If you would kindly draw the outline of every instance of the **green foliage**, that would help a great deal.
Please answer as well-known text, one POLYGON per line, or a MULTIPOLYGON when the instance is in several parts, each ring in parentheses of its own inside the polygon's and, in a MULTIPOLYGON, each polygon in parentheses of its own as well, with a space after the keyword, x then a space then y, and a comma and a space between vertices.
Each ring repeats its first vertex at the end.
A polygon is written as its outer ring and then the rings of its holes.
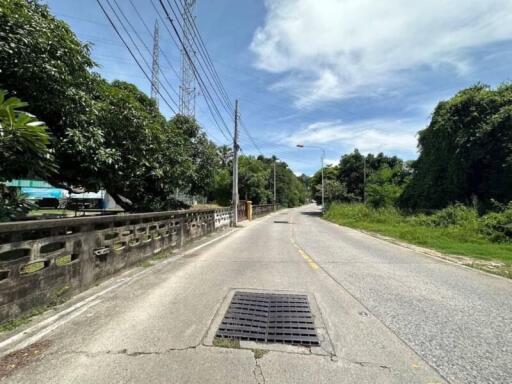
POLYGON ((463 205, 459 203, 447 207, 428 216, 422 215, 415 216, 419 224, 429 226, 446 228, 450 226, 456 226, 476 229, 479 218, 478 213, 475 209, 463 205))
POLYGON ((59 168, 59 173, 53 175, 56 181, 68 182, 75 185, 81 185, 82 165, 74 156, 73 152, 61 147, 70 130, 79 130, 90 145, 100 139, 95 129, 94 116, 95 105, 94 100, 96 77, 91 75, 89 71, 94 64, 90 57, 89 47, 78 40, 65 22, 55 19, 49 12, 48 7, 37 1, 15 0, 0 0, 0 86, 29 104, 28 111, 46 123, 55 139, 53 151, 59 168))
POLYGON ((45 125, 33 116, 19 109, 26 107, 28 105, 17 98, 5 98, 7 92, 0 90, 0 181, 7 181, 19 176, 25 176, 29 175, 41 177, 44 177, 54 172, 55 168, 52 155, 48 148, 50 139, 45 125))
POLYGON ((404 176, 404 170, 401 161, 392 168, 387 164, 383 165, 369 176, 366 189, 367 202, 372 206, 376 208, 394 206, 400 196, 407 181, 407 180, 404 176))
MULTIPOLYGON (((364 200, 364 194, 372 206, 376 207, 391 206, 396 202, 409 178, 409 170, 397 156, 389 157, 381 153, 377 155, 369 154, 365 157, 357 149, 352 153, 343 155, 338 166, 325 166, 324 171, 325 193, 326 204, 333 202, 360 202, 364 200), (366 168, 366 190, 365 192, 364 175, 366 168)), ((314 188, 314 198, 317 204, 321 204, 321 169, 311 178, 311 184, 314 188)))
MULTIPOLYGON (((276 165, 276 181, 277 203, 283 206, 292 207, 304 204, 308 198, 307 184, 303 181, 307 181, 307 177, 299 178, 291 171, 286 163, 279 161, 275 158, 271 158, 248 156, 239 156, 239 194, 241 200, 250 200, 255 204, 273 203, 273 175, 274 161, 276 165)), ((232 154, 228 147, 219 147, 217 151, 217 160, 210 163, 215 166, 213 182, 208 193, 209 200, 221 205, 229 205, 232 197, 232 154)))
POLYGON ((224 145, 216 148, 216 156, 210 166, 213 170, 213 177, 212 181, 207 189, 207 196, 208 200, 222 206, 230 206, 232 195, 232 151, 230 147, 224 145))
MULTIPOLYGON (((260 155, 259 160, 265 162, 266 166, 270 169, 268 184, 270 187, 270 192, 273 188, 273 174, 272 170, 274 161, 276 162, 276 181, 277 203, 284 207, 292 207, 299 206, 307 202, 308 197, 307 182, 308 182, 307 177, 297 177, 285 162, 272 158, 262 158, 260 155)), ((273 196, 273 192, 271 192, 271 196, 269 202, 272 202, 273 196)))
MULTIPOLYGON (((338 166, 333 166, 329 165, 324 168, 324 188, 325 200, 327 205, 332 202, 342 202, 351 201, 354 196, 348 193, 346 185, 338 180, 338 166)), ((309 184, 313 189, 313 198, 319 206, 322 202, 322 174, 320 169, 311 178, 309 184)))
MULTIPOLYGON (((29 102, 28 110, 46 122, 55 140, 49 143, 59 168, 59 173, 46 174, 46 179, 54 185, 70 189, 84 189, 92 191, 105 188, 121 206, 130 211, 173 209, 184 206, 173 198, 176 190, 193 194, 205 194, 211 187, 217 159, 215 146, 210 142, 195 120, 182 116, 176 116, 168 122, 160 113, 154 102, 132 84, 116 81, 110 84, 91 72, 95 64, 91 59, 89 46, 80 42, 65 23, 53 17, 46 6, 37 1, 15 0, 0 0, 0 85, 29 102)), ((11 167, 9 177, 18 177, 26 173, 20 168, 20 154, 3 152, 17 168, 11 167)))
POLYGON ((480 221, 480 229, 483 234, 492 241, 497 242, 512 242, 512 203, 509 203, 507 207, 501 212, 493 212, 483 216, 480 221))
POLYGON ((399 171, 402 167, 403 163, 397 156, 389 157, 381 153, 376 156, 370 153, 366 157, 360 153, 356 148, 353 153, 343 155, 338 166, 338 180, 346 185, 348 194, 353 197, 350 201, 363 201, 364 189, 364 172, 366 168, 367 181, 373 173, 378 172, 382 167, 387 167, 396 171, 388 177, 393 177, 395 183, 400 182, 399 176, 399 171))
POLYGON ((485 260, 498 260, 506 263, 509 269, 512 264, 512 244, 498 244, 493 236, 500 227, 499 223, 495 228, 490 222, 511 223, 512 209, 499 219, 494 215, 478 219, 477 225, 473 225, 476 213, 474 209, 458 206, 453 206, 433 217, 427 217, 423 215, 406 215, 395 208, 389 207, 376 209, 364 204, 343 204, 335 203, 330 206, 325 217, 329 220, 342 225, 374 232, 393 237, 411 243, 431 248, 445 253, 473 257, 485 260), (489 224, 490 233, 483 233, 482 228, 483 223, 489 224))
POLYGON ((27 215, 29 211, 37 208, 37 206, 28 201, 25 196, 21 194, 17 188, 7 187, 0 183, 0 222, 9 221, 18 219, 27 215))
POLYGON ((414 175, 400 200, 400 206, 412 209, 440 209, 454 202, 471 203, 478 201, 484 210, 492 199, 502 203, 512 200, 512 114, 512 85, 505 84, 494 90, 485 85, 477 85, 460 92, 450 100, 439 103, 434 112, 431 122, 428 127, 419 133, 419 143, 420 155, 414 166, 414 175))
MULTIPOLYGON (((102 97, 98 114, 98 123, 102 128, 102 145, 91 171, 91 178, 97 177, 101 183, 120 205, 131 211, 152 211, 173 209, 183 207, 174 197, 176 189, 194 194, 206 193, 213 176, 214 168, 213 164, 216 157, 216 148, 207 138, 201 128, 193 118, 179 115, 167 122, 159 113, 153 100, 130 84, 117 81, 110 84, 104 82, 102 88, 102 97)), ((89 152, 86 146, 82 156, 87 156, 89 152)), ((81 146, 71 145, 76 148, 81 146)))
POLYGON ((240 199, 246 200, 250 200, 255 204, 259 204, 271 202, 272 198, 272 191, 271 186, 269 183, 271 173, 271 169, 262 161, 250 156, 241 156, 239 159, 239 191, 240 199))

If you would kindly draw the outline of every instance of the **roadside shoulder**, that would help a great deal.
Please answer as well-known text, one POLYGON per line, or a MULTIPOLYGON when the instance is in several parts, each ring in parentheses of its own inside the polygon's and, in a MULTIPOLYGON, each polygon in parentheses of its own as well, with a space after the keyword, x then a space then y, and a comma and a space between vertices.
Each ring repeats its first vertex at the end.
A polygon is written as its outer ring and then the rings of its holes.
POLYGON ((399 240, 395 238, 383 235, 375 232, 349 227, 335 223, 326 219, 322 219, 326 222, 334 226, 358 232, 374 238, 412 251, 460 267, 481 273, 486 275, 505 280, 512 284, 512 278, 506 269, 502 274, 500 270, 502 264, 490 261, 480 260, 464 256, 446 254, 435 250, 419 246, 399 240))

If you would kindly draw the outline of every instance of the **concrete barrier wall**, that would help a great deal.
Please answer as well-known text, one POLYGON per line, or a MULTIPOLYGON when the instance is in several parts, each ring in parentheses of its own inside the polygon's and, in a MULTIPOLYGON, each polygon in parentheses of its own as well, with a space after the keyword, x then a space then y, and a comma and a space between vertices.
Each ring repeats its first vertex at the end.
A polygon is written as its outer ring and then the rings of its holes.
POLYGON ((273 204, 267 204, 263 205, 257 205, 253 206, 252 211, 253 209, 253 217, 256 218, 270 213, 276 210, 277 210, 277 206, 273 204))
POLYGON ((216 209, 201 211, 184 211, 76 218, 7 223, 0 224, 0 323, 11 319, 34 308, 49 304, 65 292, 67 296, 82 291, 125 268, 165 250, 180 248, 190 241, 231 225, 231 209, 216 209))
MULTIPOLYGON (((8 223, 0 223, 0 323, 18 316, 34 308, 49 304, 59 299, 64 294, 68 296, 84 290, 126 268, 166 250, 181 248, 188 242, 232 225, 232 211, 229 207, 209 210, 198 210, 88 217, 8 223)), ((262 216, 275 210, 274 205, 253 206, 254 217, 262 216)))

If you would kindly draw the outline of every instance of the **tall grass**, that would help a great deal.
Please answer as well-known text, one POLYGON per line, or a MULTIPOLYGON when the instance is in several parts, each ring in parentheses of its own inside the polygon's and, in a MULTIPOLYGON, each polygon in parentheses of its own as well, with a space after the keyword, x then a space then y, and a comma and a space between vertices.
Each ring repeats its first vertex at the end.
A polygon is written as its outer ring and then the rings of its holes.
POLYGON ((459 205, 449 207, 432 215, 406 215, 394 208, 385 208, 375 209, 362 204, 345 204, 333 203, 326 213, 325 218, 338 224, 354 228, 366 230, 385 235, 414 244, 437 250, 444 253, 471 257, 486 260, 498 260, 512 265, 512 243, 508 242, 502 237, 497 236, 502 242, 493 241, 494 234, 486 233, 486 221, 488 217, 480 218, 475 210, 459 205))

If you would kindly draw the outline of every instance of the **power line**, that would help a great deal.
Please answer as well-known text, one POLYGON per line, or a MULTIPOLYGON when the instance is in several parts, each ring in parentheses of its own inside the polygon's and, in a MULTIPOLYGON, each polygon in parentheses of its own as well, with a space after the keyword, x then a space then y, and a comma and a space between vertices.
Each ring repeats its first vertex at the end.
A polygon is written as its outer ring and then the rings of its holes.
MULTIPOLYGON (((230 99, 214 66, 208 51, 205 45, 201 35, 198 29, 194 19, 186 7, 183 7, 185 11, 185 17, 188 18, 193 29, 193 34, 199 42, 199 47, 196 43, 196 47, 198 46, 198 49, 201 56, 203 56, 203 60, 205 60, 206 65, 212 74, 215 81, 220 90, 223 95, 225 101, 230 109, 230 110, 234 109, 230 99)), ((184 0, 181 0, 182 5, 184 0)), ((174 1, 176 5, 176 0, 174 0, 174 1)))
MULTIPOLYGON (((173 1, 181 15, 182 13, 183 21, 182 29, 185 36, 191 35, 193 45, 198 49, 199 55, 203 60, 208 69, 207 61, 205 58, 196 40, 197 35, 195 31, 190 28, 196 25, 193 17, 187 7, 183 7, 184 11, 181 11, 179 6, 176 0, 173 1)), ((198 60, 198 63, 213 91, 217 97, 220 101, 226 112, 230 115, 233 109, 228 99, 227 105, 225 100, 220 96, 216 86, 214 85, 215 81, 214 75, 213 78, 213 83, 208 72, 204 67, 202 62, 198 60)), ((167 1, 176 17, 173 9, 168 0, 167 1)), ((194 47, 189 47, 188 52, 192 48, 194 47)))
MULTIPOLYGON (((148 75, 131 49, 119 31, 115 24, 106 10, 101 3, 100 0, 96 0, 102 11, 105 15, 109 22, 112 27, 127 49, 139 68, 143 73, 148 81, 152 81, 148 75)), ((159 91, 159 94, 166 104, 170 109, 174 113, 176 113, 173 107, 168 103, 167 99, 163 97, 159 91)))
POLYGON ((152 74, 151 91, 151 95, 152 99, 156 102, 158 108, 158 102, 159 80, 159 74, 160 70, 159 63, 159 30, 158 23, 156 20, 155 26, 153 46, 152 65, 152 74))
MULTIPOLYGON (((149 35, 152 36, 151 30, 140 13, 135 5, 132 0, 129 0, 129 1, 131 5, 138 17, 140 21, 141 21, 149 35)), ((160 52, 162 56, 169 66, 173 71, 177 78, 179 78, 179 75, 177 71, 172 63, 168 58, 164 51, 160 48, 160 52)), ((165 24, 166 23, 162 20, 163 24, 165 24)), ((154 8, 154 3, 153 6, 154 8)))
MULTIPOLYGON (((196 95, 194 69, 192 59, 188 53, 193 52, 190 36, 190 29, 188 25, 190 23, 190 19, 184 17, 184 13, 182 13, 182 43, 184 44, 181 50, 181 73, 180 96, 180 113, 189 116, 195 116, 195 109, 196 95)), ((195 8, 196 0, 185 0, 183 7, 187 12, 192 13, 195 8)))
MULTIPOLYGON (((190 53, 186 50, 180 35, 174 21, 171 17, 167 8, 162 0, 159 0, 160 4, 180 43, 183 48, 185 53, 190 61, 194 70, 194 75, 202 91, 205 96, 210 112, 213 109, 219 118, 228 134, 228 136, 232 137, 230 131, 217 106, 204 82, 204 81, 191 58, 190 53), (210 104, 208 101, 211 101, 211 106, 210 104)), ((177 16, 172 5, 170 8, 174 16, 177 18, 177 16)), ((214 115, 212 111, 212 118, 214 115)), ((169 6, 171 4, 168 2, 169 6)))
MULTIPOLYGON (((193 41, 201 57, 212 77, 214 82, 219 90, 219 92, 217 92, 206 73, 207 77, 218 98, 220 99, 228 113, 233 109, 231 101, 214 65, 210 55, 206 47, 193 17, 190 13, 188 9, 182 2, 186 0, 181 0, 183 11, 183 13, 190 23, 184 23, 186 26, 191 25, 194 31, 189 31, 192 35, 193 41)), ((249 138, 252 144, 259 153, 263 155, 261 150, 247 128, 244 123, 240 119, 241 126, 249 138)), ((179 7, 176 0, 174 2, 179 10, 179 7)), ((206 72, 203 66, 199 63, 205 73, 206 72)))
MULTIPOLYGON (((151 49, 150 49, 129 20, 119 5, 117 0, 113 0, 121 15, 135 34, 139 41, 141 41, 144 47, 150 56, 154 55, 153 54, 151 49)), ((117 18, 126 33, 139 54, 143 59, 149 69, 153 68, 146 60, 144 57, 135 41, 133 39, 130 33, 117 13, 110 3, 110 0, 106 0, 108 4, 117 18)), ((159 82, 165 92, 171 100, 176 106, 178 105, 174 99, 170 94, 167 88, 162 82, 159 82)), ((170 88, 175 91, 166 76, 163 73, 162 76, 170 88)), ((152 81, 149 82, 152 84, 152 81)))
MULTIPOLYGON (((173 34, 166 23, 164 18, 161 14, 154 0, 150 0, 152 6, 162 23, 169 36, 176 46, 180 49, 180 45, 175 38, 173 34)), ((227 136, 223 127, 219 123, 215 114, 210 104, 210 100, 205 96, 205 100, 206 104, 215 124, 225 139, 229 142, 228 136, 231 137, 229 130, 227 128, 227 136)), ((224 127, 226 127, 226 125, 224 122, 224 127)))

